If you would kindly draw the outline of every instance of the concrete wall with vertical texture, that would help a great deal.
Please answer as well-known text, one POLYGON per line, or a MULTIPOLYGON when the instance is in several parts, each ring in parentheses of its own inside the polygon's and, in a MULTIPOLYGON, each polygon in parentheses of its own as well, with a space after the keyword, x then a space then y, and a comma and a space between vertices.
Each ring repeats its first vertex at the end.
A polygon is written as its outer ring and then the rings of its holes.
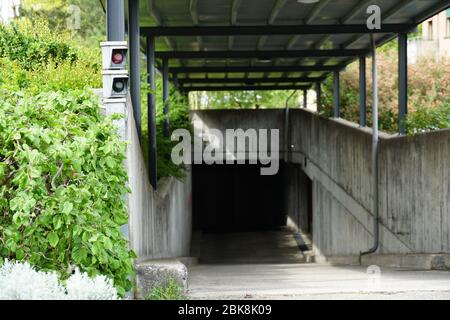
MULTIPOLYGON (((290 110, 290 142, 293 147, 292 160, 302 166, 303 170, 314 182, 314 215, 313 242, 317 253, 327 256, 344 255, 356 255, 372 246, 373 239, 371 140, 371 130, 358 128, 355 124, 343 120, 327 119, 303 110, 290 110)), ((413 137, 380 135, 379 175, 380 209, 380 233, 381 245, 379 253, 450 253, 450 247, 450 129, 436 132, 421 134, 413 137)))
MULTIPOLYGON (((138 262, 151 259, 167 258, 189 256, 190 252, 192 207, 191 202, 191 173, 190 168, 187 172, 185 181, 179 181, 173 178, 165 178, 158 182, 158 191, 153 190, 148 179, 148 173, 139 141, 130 99, 129 97, 122 108, 125 118, 117 122, 121 134, 128 144, 126 165, 131 192, 127 197, 129 216, 129 235, 130 245, 138 257, 138 262)), ((114 107, 111 111, 111 104, 106 109, 107 114, 118 112, 120 108, 114 107)))

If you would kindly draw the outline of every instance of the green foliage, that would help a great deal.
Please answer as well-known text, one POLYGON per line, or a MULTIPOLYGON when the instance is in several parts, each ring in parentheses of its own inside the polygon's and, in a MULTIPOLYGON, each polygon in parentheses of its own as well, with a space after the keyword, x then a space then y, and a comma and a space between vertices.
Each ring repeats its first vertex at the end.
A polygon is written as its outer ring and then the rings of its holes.
MULTIPOLYGON (((409 77, 408 88, 408 105, 409 113, 407 123, 408 132, 413 133, 436 128, 445 128, 450 127, 446 119, 450 102, 449 90, 450 86, 449 61, 444 59, 438 63, 430 59, 424 59, 408 66, 409 77)), ((381 48, 378 55, 379 87, 379 129, 390 133, 398 133, 398 73, 396 41, 393 41, 381 48)), ((353 63, 341 75, 341 117, 352 122, 359 123, 359 82, 358 63, 353 63)), ((323 85, 323 110, 322 114, 329 117, 333 116, 333 83, 331 75, 323 85)), ((372 74, 369 66, 366 74, 368 99, 367 122, 370 127, 372 123, 372 74)), ((369 60, 368 66, 372 65, 369 60)))
POLYGON ((111 119, 100 116, 98 99, 86 91, 70 91, 66 93, 56 92, 43 93, 36 96, 26 97, 21 93, 2 92, 0 102, 0 256, 12 260, 25 260, 43 270, 56 270, 65 278, 76 266, 91 276, 102 274, 112 278, 121 296, 132 287, 129 276, 133 273, 133 253, 128 250, 128 244, 121 234, 120 227, 126 223, 128 218, 124 197, 127 193, 127 175, 123 165, 125 158, 125 144, 121 142, 111 119))
POLYGON ((0 87, 13 91, 24 91, 28 93, 35 94, 45 91, 64 91, 89 87, 101 87, 101 72, 100 49, 76 48, 67 37, 61 34, 57 35, 50 30, 46 22, 37 22, 33 24, 25 20, 18 24, 9 26, 0 26, 0 87))
POLYGON ((156 287, 145 297, 145 300, 172 300, 170 301, 179 300, 189 300, 183 293, 183 289, 173 278, 169 278, 169 279, 165 285, 156 287))
POLYGON ((97 46, 99 42, 105 40, 106 30, 106 23, 105 14, 98 0, 23 0, 21 8, 21 16, 28 18, 33 23, 45 20, 47 21, 51 29, 57 32, 70 32, 71 38, 90 46, 97 46), (80 29, 76 30, 67 30, 67 20, 71 17, 70 6, 76 6, 80 8, 80 29))
POLYGON ((446 103, 445 105, 440 108, 430 108, 422 107, 418 109, 407 117, 406 126, 408 133, 413 134, 423 132, 436 130, 450 128, 450 103, 446 103))
MULTIPOLYGON (((292 91, 228 91, 223 92, 210 92, 206 93, 202 92, 197 92, 191 93, 191 98, 193 102, 193 107, 196 109, 240 109, 263 108, 284 108, 287 100, 292 93, 292 91)), ((302 94, 299 90, 289 101, 289 106, 294 107, 298 106, 299 102, 302 98, 302 94)))
POLYGON ((26 70, 31 70, 46 64, 52 61, 58 62, 63 61, 68 61, 73 62, 77 60, 77 54, 73 48, 63 41, 63 38, 50 32, 50 30, 44 22, 31 24, 25 20, 20 24, 14 24, 10 26, 4 26, 0 25, 0 57, 5 57, 12 61, 16 61, 20 66, 26 70))

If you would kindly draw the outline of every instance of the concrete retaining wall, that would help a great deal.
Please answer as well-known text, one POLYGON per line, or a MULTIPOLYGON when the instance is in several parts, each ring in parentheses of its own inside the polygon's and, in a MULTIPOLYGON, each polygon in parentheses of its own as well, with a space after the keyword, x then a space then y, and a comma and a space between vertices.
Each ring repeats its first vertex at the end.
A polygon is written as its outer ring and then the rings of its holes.
POLYGON ((161 179, 158 183, 158 191, 153 190, 148 179, 148 175, 138 137, 130 100, 124 100, 124 104, 108 105, 106 113, 121 113, 125 115, 124 119, 117 122, 121 135, 128 143, 126 164, 131 192, 127 198, 129 214, 129 226, 128 226, 130 245, 138 257, 138 262, 154 259, 189 256, 190 251, 192 210, 191 199, 192 190, 191 185, 191 172, 189 168, 185 181, 179 181, 173 178, 161 179))
MULTIPOLYGON (((373 239, 372 230, 372 177, 371 154, 371 130, 359 128, 354 124, 341 120, 327 119, 303 110, 290 110, 290 142, 293 146, 292 161, 300 164, 307 175, 314 180, 314 218, 313 240, 316 252, 325 256, 344 255, 355 255, 371 247, 373 239)), ((450 195, 449 191, 450 175, 450 129, 437 132, 423 134, 413 137, 389 136, 383 133, 380 138, 380 170, 379 174, 380 208, 381 221, 380 228, 381 244, 380 253, 450 253, 450 195)))

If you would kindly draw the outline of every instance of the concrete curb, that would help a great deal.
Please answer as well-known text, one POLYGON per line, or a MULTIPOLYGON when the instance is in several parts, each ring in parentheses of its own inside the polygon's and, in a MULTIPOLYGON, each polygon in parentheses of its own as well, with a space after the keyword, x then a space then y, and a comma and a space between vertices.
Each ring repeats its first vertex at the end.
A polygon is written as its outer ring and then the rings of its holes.
MULTIPOLYGON (((366 266, 376 265, 381 267, 400 268, 408 268, 422 270, 450 270, 450 254, 375 254, 362 257, 361 261, 361 265, 366 266)), ((359 256, 353 256, 333 256, 332 257, 316 256, 314 261, 321 263, 327 263, 331 265, 360 265, 359 256)))

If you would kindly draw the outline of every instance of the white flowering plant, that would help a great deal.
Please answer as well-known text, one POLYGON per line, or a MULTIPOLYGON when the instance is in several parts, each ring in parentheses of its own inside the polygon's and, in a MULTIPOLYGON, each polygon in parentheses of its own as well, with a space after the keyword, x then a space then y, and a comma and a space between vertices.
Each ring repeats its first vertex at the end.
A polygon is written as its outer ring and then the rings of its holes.
POLYGON ((88 275, 77 270, 64 282, 60 281, 56 272, 47 272, 39 271, 34 268, 27 262, 11 262, 6 260, 0 268, 0 300, 115 300, 119 299, 116 288, 114 286, 112 280, 104 276, 89 277, 88 275))

